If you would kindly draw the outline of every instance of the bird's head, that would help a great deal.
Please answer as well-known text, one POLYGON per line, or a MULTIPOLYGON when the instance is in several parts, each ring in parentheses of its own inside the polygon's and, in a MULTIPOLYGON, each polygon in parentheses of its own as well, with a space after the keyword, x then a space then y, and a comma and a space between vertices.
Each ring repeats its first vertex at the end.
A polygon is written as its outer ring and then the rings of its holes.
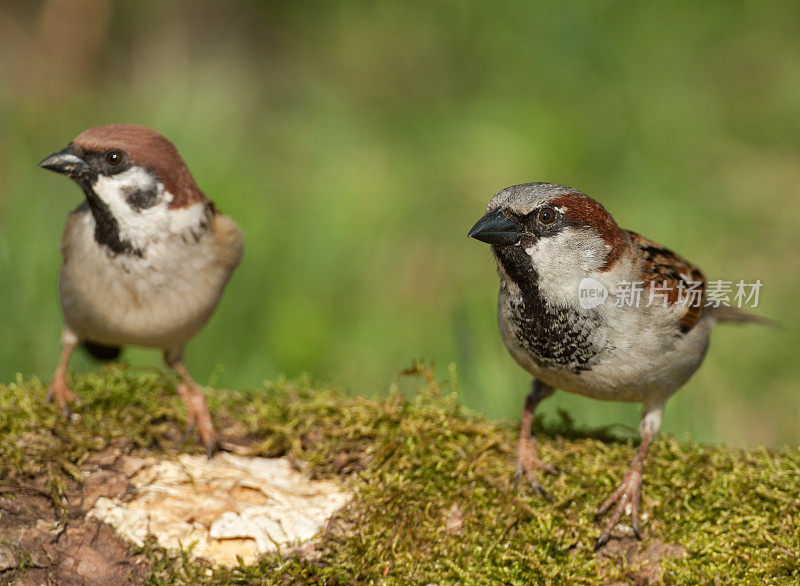
POLYGON ((468 235, 491 245, 501 270, 507 273, 521 271, 533 270, 539 278, 566 284, 581 276, 606 272, 612 269, 629 245, 628 237, 601 204, 575 189, 552 183, 529 183, 509 187, 496 194, 489 203, 487 213, 473 226, 468 235))
POLYGON ((124 124, 117 124, 90 128, 81 133, 65 148, 52 154, 39 163, 40 167, 71 177, 81 186, 97 224, 98 243, 110 246, 115 252, 137 250, 169 229, 182 210, 209 202, 196 184, 184 161, 172 143, 157 132, 144 126, 124 124))
POLYGON ((181 208, 206 199, 195 182, 184 161, 172 143, 157 132, 144 126, 124 124, 118 124, 90 128, 81 133, 65 148, 52 154, 39 163, 40 167, 71 177, 89 194, 93 194, 114 212, 125 211, 119 207, 124 205, 134 212, 139 212, 160 204, 172 208, 181 208))

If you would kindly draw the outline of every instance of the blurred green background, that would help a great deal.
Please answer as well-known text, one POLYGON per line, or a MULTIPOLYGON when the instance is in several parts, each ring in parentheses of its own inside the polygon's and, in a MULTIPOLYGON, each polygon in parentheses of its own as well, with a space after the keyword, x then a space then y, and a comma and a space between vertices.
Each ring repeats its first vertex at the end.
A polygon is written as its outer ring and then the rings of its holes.
MULTIPOLYGON (((244 227, 248 251, 213 320, 188 348, 187 365, 201 383, 237 388, 259 386, 264 379, 309 372, 352 393, 380 395, 415 357, 435 360, 442 378, 455 377, 463 404, 495 417, 519 417, 529 378, 505 352, 494 321, 498 282, 489 248, 464 236, 493 194, 509 184, 546 179, 574 186, 601 200, 621 224, 670 246, 701 266, 710 278, 762 280, 760 312, 781 321, 783 328, 719 327, 704 366, 668 404, 664 430, 704 441, 775 445, 800 442, 800 309, 800 4, 792 2, 539 2, 373 1, 348 3, 56 0, 0 3, 0 378, 10 382, 18 372, 48 379, 58 358, 61 322, 56 293, 60 233, 67 213, 81 201, 80 190, 66 179, 38 169, 35 163, 90 126, 120 121, 154 126, 178 146, 202 189, 244 227)), ((550 416, 565 407, 581 425, 638 424, 638 405, 606 404, 560 392, 541 407, 550 416)), ((161 364, 155 351, 129 350, 124 358, 135 364, 161 364)), ((85 356, 75 356, 74 370, 97 368, 85 356)))

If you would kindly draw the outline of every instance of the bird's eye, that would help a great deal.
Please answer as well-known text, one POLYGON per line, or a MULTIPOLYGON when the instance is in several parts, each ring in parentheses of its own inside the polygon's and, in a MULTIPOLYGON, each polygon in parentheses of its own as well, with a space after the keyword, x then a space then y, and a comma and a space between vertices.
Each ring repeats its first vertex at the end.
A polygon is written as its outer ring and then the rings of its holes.
POLYGON ((116 166, 120 164, 123 160, 123 153, 117 150, 113 150, 106 153, 105 158, 108 164, 112 166, 116 166))
POLYGON ((538 214, 538 218, 539 222, 546 225, 554 222, 556 218, 556 212, 553 208, 545 207, 540 210, 538 214))

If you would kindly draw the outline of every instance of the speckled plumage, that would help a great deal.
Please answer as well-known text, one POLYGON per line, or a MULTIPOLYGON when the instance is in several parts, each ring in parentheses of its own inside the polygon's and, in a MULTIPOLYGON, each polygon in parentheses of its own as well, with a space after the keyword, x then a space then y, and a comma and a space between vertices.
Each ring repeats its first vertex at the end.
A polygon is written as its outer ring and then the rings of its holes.
POLYGON ((574 308, 549 304, 542 296, 538 287, 538 274, 522 248, 494 246, 493 252, 502 269, 501 289, 499 299, 499 318, 502 325, 509 330, 510 342, 516 348, 528 353, 533 361, 541 368, 563 368, 573 373, 591 369, 602 349, 592 337, 592 332, 599 324, 599 318, 592 313, 582 318, 574 308))
POLYGON ((705 307, 705 277, 699 269, 669 249, 634 232, 621 229, 601 204, 575 189, 552 183, 533 183, 508 187, 493 197, 483 218, 470 230, 470 235, 491 245, 499 274, 498 322, 502 338, 513 358, 535 378, 524 408, 518 456, 518 477, 525 476, 539 492, 545 494, 537 479, 536 470, 554 471, 538 459, 530 427, 534 408, 557 389, 605 400, 643 403, 641 448, 618 490, 601 505, 599 514, 615 507, 597 545, 604 543, 629 502, 634 528, 638 535, 638 506, 642 460, 650 442, 659 429, 665 403, 699 367, 707 349, 711 330, 716 321, 754 321, 741 312, 727 308, 725 313, 705 307), (584 304, 579 297, 581 285, 587 281, 609 296, 598 304, 584 304), (637 302, 626 303, 625 286, 636 282, 643 292, 637 302))

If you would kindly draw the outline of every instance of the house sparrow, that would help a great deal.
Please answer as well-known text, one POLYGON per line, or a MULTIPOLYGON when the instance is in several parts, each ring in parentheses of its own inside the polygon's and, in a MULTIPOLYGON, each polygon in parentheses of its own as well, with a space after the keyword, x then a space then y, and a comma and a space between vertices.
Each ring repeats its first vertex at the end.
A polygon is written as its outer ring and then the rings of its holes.
POLYGON ((612 511, 595 547, 604 545, 629 504, 634 534, 640 535, 638 514, 642 464, 649 445, 660 428, 665 402, 698 369, 706 351, 712 326, 719 321, 767 321, 734 308, 706 306, 706 280, 701 270, 663 246, 636 233, 620 228, 601 204, 575 189, 552 183, 532 183, 505 188, 492 198, 487 211, 467 235, 491 245, 501 283, 498 305, 498 319, 501 336, 513 358, 534 377, 531 390, 525 401, 517 453, 517 480, 523 476, 540 493, 547 496, 537 479, 537 471, 556 473, 560 470, 539 460, 531 427, 535 407, 558 388, 597 399, 642 403, 641 444, 619 487, 598 507, 597 517, 612 511), (640 300, 630 304, 617 292, 634 283, 641 283, 640 300), (594 299, 580 298, 579 291, 595 290, 594 299), (658 292, 656 299, 648 299, 650 292, 658 292))
POLYGON ((86 200, 69 215, 61 242, 63 261, 59 277, 59 298, 65 322, 62 338, 63 350, 47 394, 66 415, 70 414, 68 403, 79 399, 67 384, 68 361, 76 345, 83 343, 91 353, 100 358, 115 358, 121 346, 132 345, 163 349, 166 364, 180 376, 178 391, 188 410, 188 432, 196 426, 209 455, 216 449, 215 433, 205 397, 184 366, 182 358, 185 345, 209 320, 227 283, 243 256, 243 235, 235 223, 225 215, 201 192, 174 145, 154 130, 142 126, 121 124, 91 128, 78 135, 68 146, 44 159, 39 166, 70 177, 82 188, 86 200))

